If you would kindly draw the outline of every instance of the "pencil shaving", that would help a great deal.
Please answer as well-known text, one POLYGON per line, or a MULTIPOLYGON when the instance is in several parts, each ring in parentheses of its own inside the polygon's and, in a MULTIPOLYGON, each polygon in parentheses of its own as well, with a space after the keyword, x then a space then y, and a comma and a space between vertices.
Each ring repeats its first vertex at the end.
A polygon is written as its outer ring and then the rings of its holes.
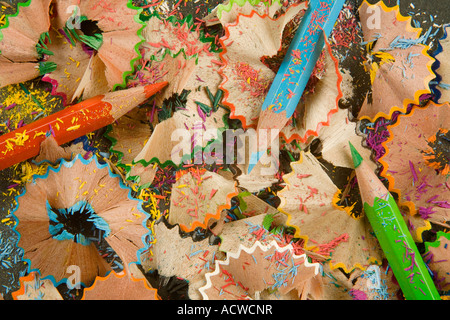
POLYGON ((171 197, 171 206, 168 221, 171 225, 178 224, 182 230, 188 232, 192 231, 197 227, 207 228, 213 222, 219 220, 221 211, 232 206, 230 204, 230 199, 237 194, 235 183, 222 177, 216 173, 207 171, 201 168, 196 170, 189 168, 188 170, 180 171, 176 182, 173 186, 173 191, 171 197))
POLYGON ((15 300, 64 300, 60 294, 53 284, 51 280, 47 279, 40 279, 40 276, 38 272, 32 272, 27 276, 21 277, 20 281, 21 285, 20 289, 12 294, 15 300))
POLYGON ((437 85, 437 89, 440 91, 441 96, 438 102, 445 102, 450 101, 450 92, 449 88, 450 80, 448 75, 450 74, 450 66, 448 62, 449 60, 448 58, 450 50, 450 38, 447 36, 450 31, 450 27, 446 26, 444 29, 444 36, 439 42, 442 51, 438 53, 435 57, 438 62, 439 60, 439 66, 436 70, 436 74, 442 78, 437 85))
POLYGON ((450 194, 450 190, 445 183, 445 179, 448 166, 445 153, 441 148, 442 144, 441 139, 445 139, 450 108, 448 103, 440 105, 431 102, 424 108, 415 107, 409 115, 399 116, 396 123, 388 127, 390 131, 390 139, 383 144, 387 153, 379 161, 383 164, 384 168, 381 175, 389 180, 389 189, 400 194, 399 203, 409 208, 410 215, 420 214, 425 220, 430 218, 441 222, 448 221, 449 209, 448 201, 450 194), (403 134, 408 127, 408 138, 403 134), (400 157, 400 154, 407 155, 407 157, 400 157))
POLYGON ((139 202, 128 195, 129 191, 121 185, 117 178, 112 176, 109 170, 104 167, 100 167, 95 157, 86 162, 77 157, 70 162, 63 161, 57 169, 48 169, 46 175, 35 178, 33 183, 28 184, 25 193, 19 198, 17 207, 14 213, 20 222, 16 230, 21 236, 20 246, 24 248, 26 258, 30 259, 32 267, 40 270, 42 276, 51 276, 57 283, 66 278, 66 268, 71 265, 78 265, 81 269, 80 281, 85 284, 90 284, 97 275, 104 276, 112 267, 98 253, 91 238, 99 229, 108 243, 123 261, 125 270, 129 269, 128 264, 138 260, 137 252, 144 247, 143 238, 147 230, 143 224, 145 215, 141 214, 139 219, 132 214, 139 212, 139 202), (97 221, 87 229, 74 229, 69 220, 66 226, 59 214, 63 212, 71 212, 76 215, 90 213, 91 221, 97 221), (53 255, 54 252, 59 252, 57 261, 53 255), (54 222, 59 222, 56 227, 51 227, 54 222), (93 230, 91 235, 88 230, 93 230))
POLYGON ((426 51, 430 48, 423 44, 423 40, 419 37, 421 29, 411 27, 411 18, 402 17, 398 6, 389 9, 381 1, 374 5, 380 10, 380 22, 384 27, 378 34, 375 28, 369 29, 368 4, 365 0, 359 9, 364 39, 369 49, 369 56, 367 69, 371 76, 372 89, 360 110, 359 117, 375 121, 378 117, 391 118, 394 111, 405 112, 408 104, 419 104, 421 96, 430 92, 429 83, 436 76, 431 68, 434 60, 426 51))
POLYGON ((118 274, 113 271, 106 277, 98 277, 92 286, 84 289, 82 300, 156 300, 160 300, 156 289, 150 287, 146 280, 142 279, 136 279, 124 273, 122 274, 118 274))
POLYGON ((278 291, 281 295, 285 295, 293 290, 297 290, 297 298, 306 299, 309 297, 318 298, 321 292, 320 285, 320 278, 317 277, 318 271, 318 264, 309 264, 304 255, 300 256, 296 256, 292 251, 292 247, 288 246, 280 248, 274 241, 266 246, 256 242, 252 247, 248 248, 240 245, 238 251, 234 254, 228 253, 226 261, 217 261, 215 271, 206 275, 207 283, 200 291, 204 299, 218 300, 225 299, 242 299, 246 300, 253 299, 258 299, 263 294, 265 290, 274 291, 278 291), (261 275, 257 277, 254 275, 261 275))
POLYGON ((332 269, 339 267, 349 270, 356 268, 364 269, 368 260, 380 262, 382 257, 380 248, 376 245, 376 238, 370 234, 370 225, 364 218, 356 219, 334 205, 333 200, 334 195, 338 192, 337 188, 321 167, 317 159, 309 153, 302 153, 300 161, 292 163, 293 172, 284 177, 287 186, 278 193, 281 200, 279 210, 288 214, 287 225, 296 228, 296 236, 305 240, 305 249, 330 257, 329 263, 332 269), (347 255, 350 250, 353 255, 347 255), (317 228, 318 224, 322 227, 317 228))
POLYGON ((436 241, 427 243, 425 243, 426 247, 426 252, 424 253, 424 257, 433 273, 433 278, 439 290, 448 290, 450 285, 448 272, 450 268, 448 259, 445 258, 448 256, 449 237, 449 233, 439 232, 438 231, 436 241))
POLYGON ((207 238, 201 241, 195 242, 190 238, 182 238, 179 233, 182 230, 177 226, 170 229, 162 222, 155 225, 155 237, 159 240, 150 247, 152 254, 145 254, 142 259, 142 264, 145 270, 155 271, 156 269, 163 276, 168 277, 175 276, 189 281, 190 285, 188 290, 189 298, 197 300, 201 298, 198 289, 205 284, 204 274, 215 269, 215 260, 222 258, 223 254, 217 250, 218 245, 210 245, 207 238))
POLYGON ((42 62, 42 55, 36 50, 43 34, 48 33, 50 26, 49 8, 51 1, 46 0, 44 1, 31 1, 28 6, 21 7, 17 16, 9 18, 7 28, 0 29, 0 50, 1 54, 0 59, 0 88, 9 85, 23 82, 34 79, 40 75, 39 66, 39 62, 42 62))
POLYGON ((223 79, 220 88, 225 91, 224 103, 231 108, 231 117, 240 120, 244 128, 256 127, 257 121, 262 104, 276 73, 261 61, 262 57, 276 55, 281 47, 283 31, 285 27, 296 15, 301 13, 305 5, 292 6, 284 15, 276 19, 266 15, 260 16, 254 11, 246 15, 238 13, 234 22, 226 21, 223 25, 227 34, 220 40, 225 50, 220 54, 223 65, 221 72, 223 79), (264 32, 264 43, 261 40, 260 32, 264 32))

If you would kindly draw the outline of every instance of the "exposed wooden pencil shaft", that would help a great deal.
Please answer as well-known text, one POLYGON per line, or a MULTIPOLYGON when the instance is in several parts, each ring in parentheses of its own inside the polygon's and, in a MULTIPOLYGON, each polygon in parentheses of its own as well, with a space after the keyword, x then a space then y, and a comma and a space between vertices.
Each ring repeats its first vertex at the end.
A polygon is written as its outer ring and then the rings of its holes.
POLYGON ((362 202, 373 206, 375 197, 376 198, 384 199, 390 193, 381 181, 375 174, 366 162, 362 162, 359 167, 355 169, 356 175, 361 196, 362 202))

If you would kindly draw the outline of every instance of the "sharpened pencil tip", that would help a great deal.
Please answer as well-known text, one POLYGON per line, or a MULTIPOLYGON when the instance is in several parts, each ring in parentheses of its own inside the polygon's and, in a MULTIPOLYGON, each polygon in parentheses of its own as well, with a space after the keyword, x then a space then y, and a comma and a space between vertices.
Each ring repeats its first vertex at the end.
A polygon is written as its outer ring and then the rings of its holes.
POLYGON ((252 152, 250 159, 249 164, 247 171, 247 174, 250 174, 253 169, 262 157, 264 155, 265 151, 266 150, 262 150, 258 152, 252 152))
POLYGON ((358 168, 361 164, 363 162, 363 158, 362 157, 356 149, 352 144, 353 143, 349 142, 352 157, 355 168, 358 168))

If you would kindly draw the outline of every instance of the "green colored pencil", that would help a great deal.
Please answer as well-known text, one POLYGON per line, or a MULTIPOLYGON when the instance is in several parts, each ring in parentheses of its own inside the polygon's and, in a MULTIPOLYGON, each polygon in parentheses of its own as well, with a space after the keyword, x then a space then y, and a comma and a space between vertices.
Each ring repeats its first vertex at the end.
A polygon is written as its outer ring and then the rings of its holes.
POLYGON ((393 197, 369 166, 363 160, 361 156, 350 142, 350 147, 354 164, 359 187, 365 213, 372 227, 406 300, 440 300, 440 296, 436 288, 425 263, 422 258, 393 197))

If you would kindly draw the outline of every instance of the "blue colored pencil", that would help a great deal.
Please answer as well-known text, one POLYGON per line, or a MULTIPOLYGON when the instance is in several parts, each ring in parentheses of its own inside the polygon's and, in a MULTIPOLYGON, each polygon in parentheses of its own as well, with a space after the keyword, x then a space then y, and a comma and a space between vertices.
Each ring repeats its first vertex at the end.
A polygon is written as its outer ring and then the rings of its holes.
MULTIPOLYGON (((281 131, 293 114, 298 104, 324 46, 325 42, 325 37, 329 36, 344 4, 346 0, 311 0, 308 8, 295 35, 283 61, 271 86, 262 107, 257 128, 257 133, 261 130, 268 130, 273 129, 281 131)), ((257 150, 252 152, 248 169, 249 174, 266 151, 267 146, 266 141, 259 141, 257 150)))

